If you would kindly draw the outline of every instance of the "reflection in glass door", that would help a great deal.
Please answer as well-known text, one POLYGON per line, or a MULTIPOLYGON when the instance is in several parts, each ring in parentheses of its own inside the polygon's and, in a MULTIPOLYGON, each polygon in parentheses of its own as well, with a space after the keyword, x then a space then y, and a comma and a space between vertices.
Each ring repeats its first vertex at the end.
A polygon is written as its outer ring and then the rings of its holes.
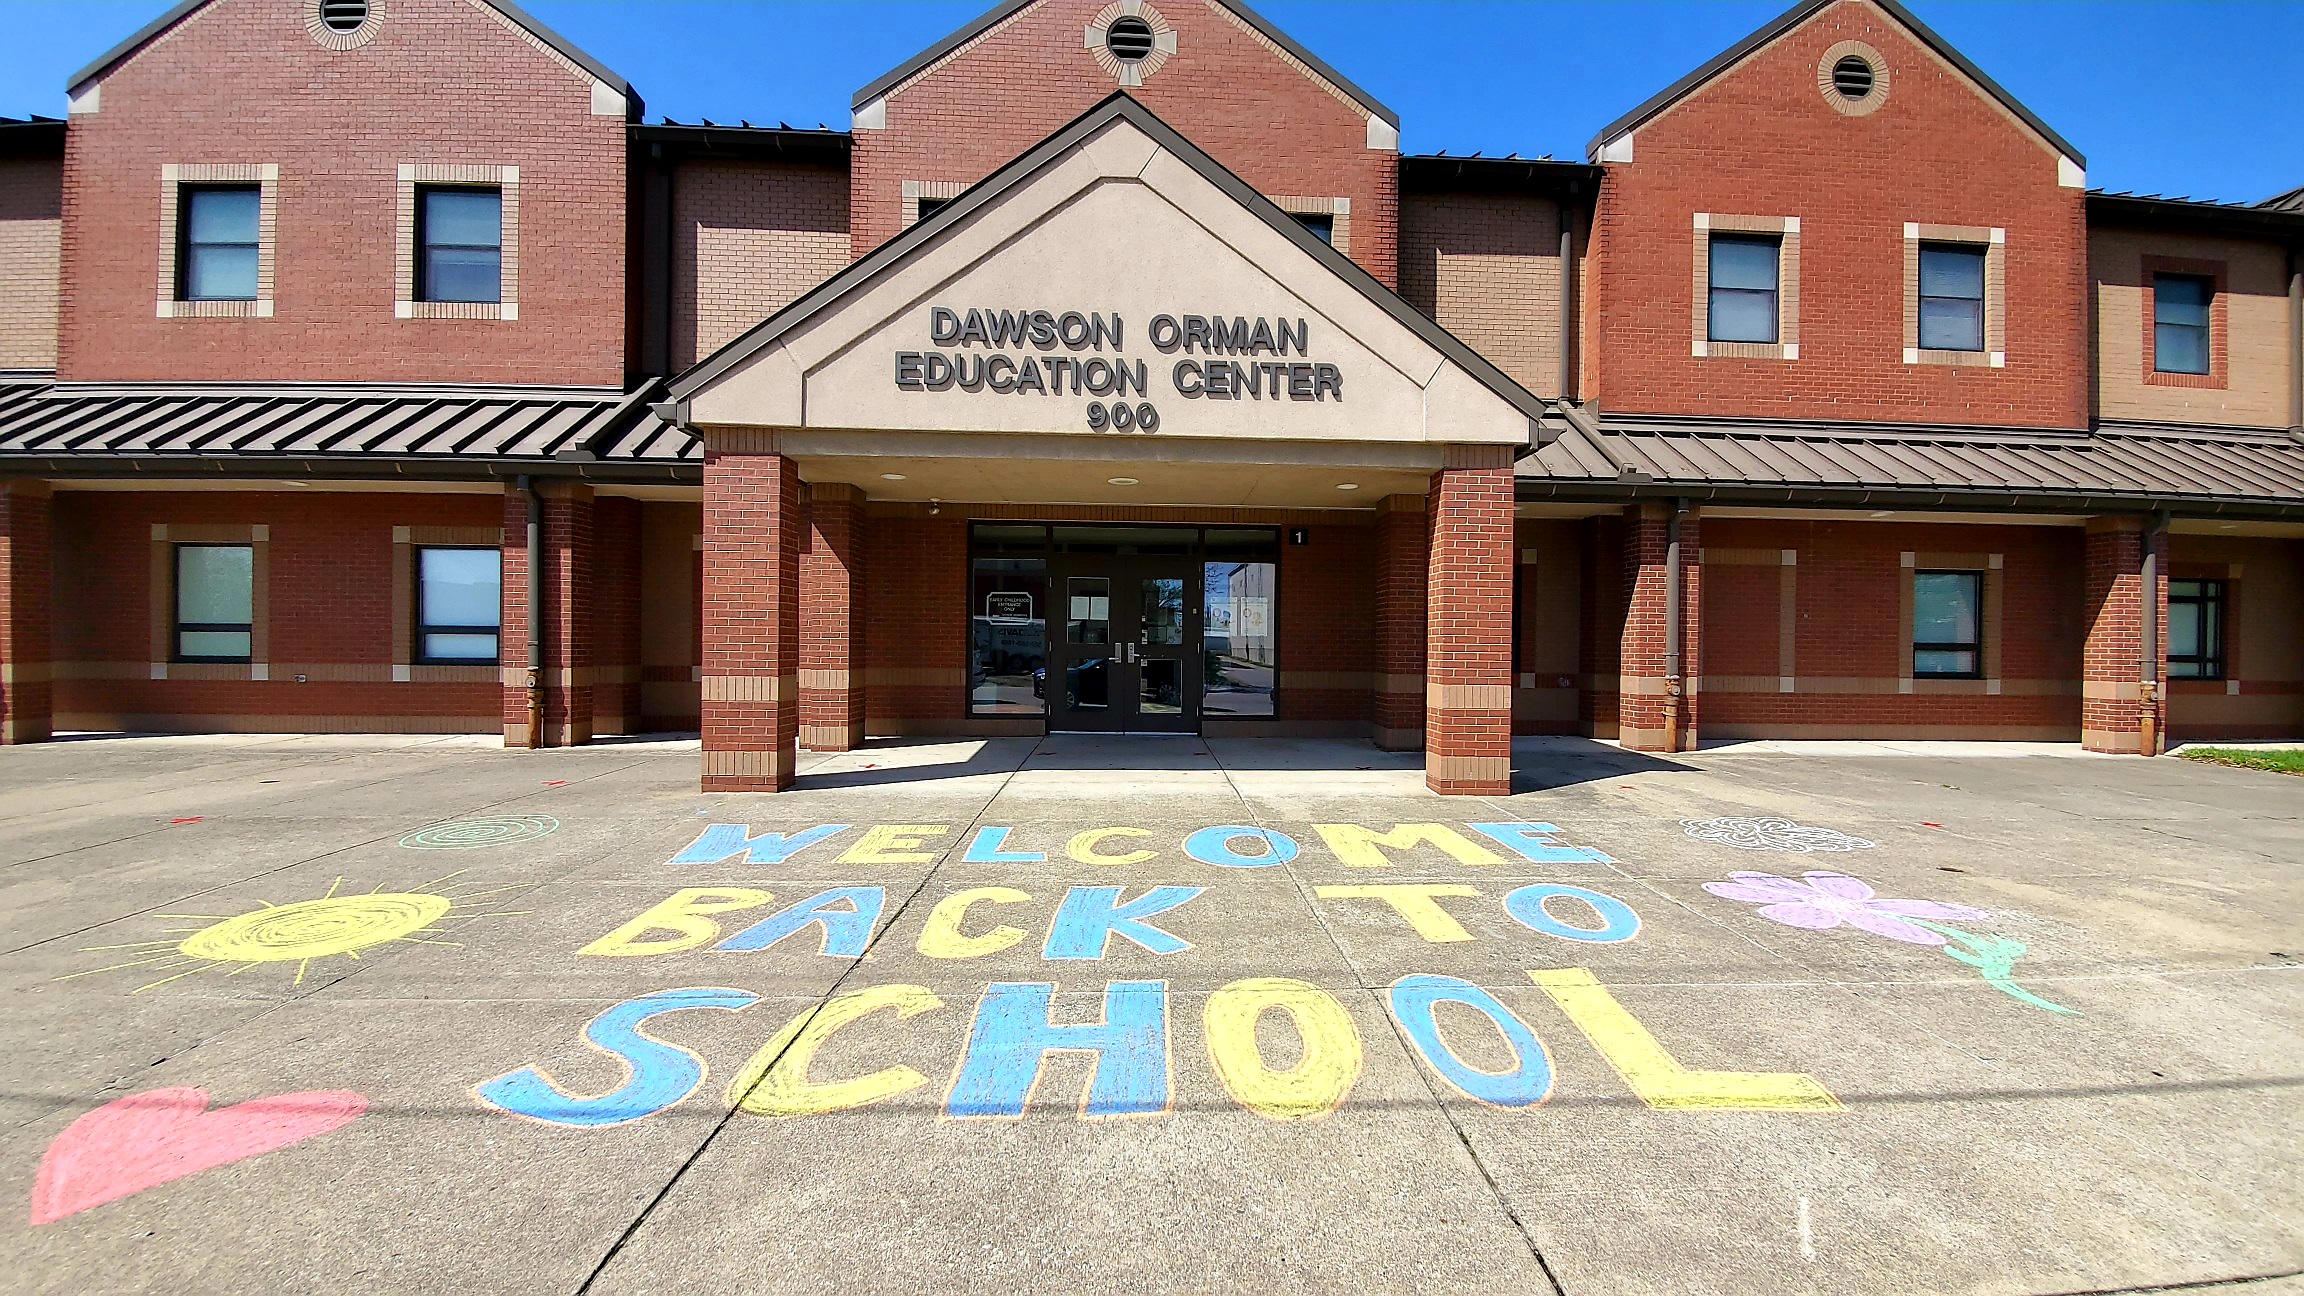
POLYGON ((1197 659, 1198 591, 1188 577, 1192 565, 1182 559, 1087 555, 1055 565, 1064 615, 1061 642, 1053 642, 1044 687, 1049 703, 1052 730, 1196 732, 1199 712, 1199 678, 1187 668, 1197 659))

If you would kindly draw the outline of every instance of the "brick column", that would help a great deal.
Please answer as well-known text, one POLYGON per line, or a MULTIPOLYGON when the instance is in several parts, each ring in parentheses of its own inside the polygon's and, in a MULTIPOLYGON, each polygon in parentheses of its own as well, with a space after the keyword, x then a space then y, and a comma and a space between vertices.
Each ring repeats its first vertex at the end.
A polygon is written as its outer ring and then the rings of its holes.
POLYGON ((0 482, 0 745, 41 741, 51 737, 51 611, 52 533, 50 488, 45 481, 0 482))
POLYGON ((800 558, 799 696, 801 745, 811 750, 846 751, 861 745, 864 736, 865 702, 862 681, 862 641, 863 491, 849 484, 825 483, 808 487, 806 546, 800 558))
MULTIPOLYGON (((2123 754, 2142 754, 2145 711, 2142 651, 2144 519, 2131 516, 2103 516, 2088 520, 2084 564, 2085 608, 2089 621, 2083 652, 2082 691, 2082 742, 2087 750, 2123 754)), ((2155 752, 2164 747, 2166 682, 2166 533, 2156 536, 2159 578, 2153 595, 2159 624, 2152 707, 2155 752)))
POLYGON ((1375 545, 1375 584, 1377 629, 1372 712, 1372 741, 1383 750, 1416 750, 1424 746, 1429 525, 1424 497, 1396 494, 1380 500, 1375 545))
MULTIPOLYGON (((541 747, 583 745, 591 739, 595 623, 593 602, 594 498, 590 485, 548 481, 534 487, 543 497, 541 606, 543 627, 541 747)), ((529 604, 528 499, 515 488, 506 492, 501 639, 504 735, 507 747, 530 747, 527 685, 529 604)))
POLYGON ((593 647, 592 733, 632 734, 642 732, 641 561, 642 543, 641 502, 630 498, 608 497, 595 501, 593 517, 593 602, 597 632, 593 647))
POLYGON ((1621 530, 1625 597, 1619 671, 1618 738, 1625 748, 1642 751, 1692 750, 1697 741, 1701 666, 1701 596, 1700 529, 1696 510, 1687 510, 1680 521, 1681 581, 1679 680, 1667 678, 1668 548, 1672 511, 1669 504, 1645 503, 1627 508, 1621 530), (1679 741, 1673 742, 1667 712, 1677 688, 1679 741))
POLYGON ((733 430, 708 435, 704 482, 704 565, 702 699, 703 789, 707 791, 782 791, 794 780, 798 729, 799 579, 804 522, 796 463, 775 451, 771 433, 733 430))
POLYGON ((1513 475, 1508 447, 1449 447, 1444 469, 1434 475, 1431 485, 1425 726, 1427 785, 1446 795, 1509 795, 1511 790, 1512 610, 1514 567, 1513 475))

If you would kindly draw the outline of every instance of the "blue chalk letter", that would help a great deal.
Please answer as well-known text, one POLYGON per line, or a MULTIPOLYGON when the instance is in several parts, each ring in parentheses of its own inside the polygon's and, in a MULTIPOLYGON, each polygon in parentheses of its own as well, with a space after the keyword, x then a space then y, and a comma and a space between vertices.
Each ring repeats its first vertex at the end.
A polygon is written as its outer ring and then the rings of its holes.
POLYGON ((1004 849, 1007 836, 1013 830, 1006 827, 983 827, 975 834, 964 856, 964 862, 974 864, 1027 863, 1045 862, 1046 856, 1041 852, 1009 852, 1004 849))
POLYGON ((821 927, 820 953, 827 956, 854 957, 862 955, 885 902, 883 887, 844 887, 827 890, 765 919, 715 946, 716 951, 739 952, 763 950, 813 924, 821 927), (837 910, 829 906, 845 901, 851 907, 837 910))
POLYGON ((1553 1077, 1547 1052, 1534 1031, 1484 989, 1457 978, 1418 973, 1400 979, 1388 991, 1391 1010, 1423 1058, 1443 1079, 1476 1101, 1507 1108, 1525 1108, 1541 1104, 1549 1095, 1553 1077), (1467 1005, 1488 1017, 1510 1045, 1517 1062, 1510 1070, 1495 1074, 1474 1068, 1457 1056, 1441 1035, 1435 1015, 1435 1006, 1443 1001, 1467 1005))
POLYGON ((1550 839, 1561 833, 1561 829, 1551 823, 1474 823, 1466 825, 1534 863, 1614 863, 1611 856, 1595 849, 1560 845, 1550 839))
POLYGON ((1524 925, 1540 933, 1588 943, 1613 943, 1631 939, 1639 933, 1640 921, 1635 911, 1625 902, 1600 892, 1567 885, 1543 884, 1519 888, 1506 896, 1505 905, 1509 913, 1524 925), (1555 897, 1563 897, 1581 901, 1589 905, 1601 920, 1600 928, 1577 927, 1561 921, 1547 911, 1546 902, 1555 897))
POLYGON ((973 1023, 970 1040, 947 1100, 946 1115, 957 1118, 1021 1118, 1047 1052, 1084 1051, 1095 1055, 1094 1073, 1080 1109, 1083 1117, 1154 1114, 1167 1110, 1169 1086, 1164 981, 1112 982, 1105 991, 1102 1023, 1057 1026, 1048 1020, 1055 986, 1050 983, 994 983, 988 986, 973 1023))
POLYGON ((742 990, 706 987, 666 990, 634 998, 603 1011, 583 1031, 586 1044, 619 1060, 628 1072, 628 1080, 617 1090, 594 1097, 578 1097, 562 1088, 538 1067, 526 1067, 477 1085, 473 1093, 483 1104, 512 1114, 562 1126, 592 1128, 622 1124, 659 1113, 684 1100, 704 1078, 704 1063, 690 1050, 656 1040, 639 1030, 644 1021, 663 1013, 704 1008, 738 1011, 756 1002, 759 996, 742 990))
POLYGON ((1051 922, 1043 953, 1044 959, 1095 960, 1104 958, 1110 935, 1120 935, 1157 954, 1172 954, 1191 948, 1191 943, 1140 920, 1176 908, 1205 891, 1205 887, 1157 886, 1135 901, 1120 905, 1121 886, 1077 886, 1070 888, 1051 922))
POLYGON ((1251 826, 1216 826, 1193 832, 1184 843, 1185 852, 1196 861, 1221 867, 1256 868, 1284 865, 1294 860, 1299 852, 1299 844, 1286 834, 1251 826), (1233 852, 1232 841, 1243 838, 1254 839, 1264 844, 1262 853, 1249 855, 1233 852))
POLYGON ((849 828, 844 824, 817 825, 791 834, 767 832, 754 836, 748 835, 748 825, 713 824, 670 860, 670 864, 715 864, 739 855, 745 864, 782 864, 800 851, 849 828))

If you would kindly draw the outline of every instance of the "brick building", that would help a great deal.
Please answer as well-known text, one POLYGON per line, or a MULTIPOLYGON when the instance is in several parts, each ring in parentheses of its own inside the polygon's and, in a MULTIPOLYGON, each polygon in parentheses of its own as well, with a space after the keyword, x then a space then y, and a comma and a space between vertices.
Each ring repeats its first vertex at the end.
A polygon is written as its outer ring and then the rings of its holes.
POLYGON ((70 730, 501 732, 512 747, 700 728, 707 789, 785 787, 799 747, 843 749, 869 736, 1094 730, 1345 737, 1423 752, 1438 791, 1506 790, 1512 733, 1586 734, 1653 751, 1733 736, 2034 738, 2149 753, 2174 739, 2304 737, 2304 201, 2222 205, 2088 191, 2082 153, 1892 0, 1807 0, 1599 132, 1584 163, 1401 155, 1397 117, 1341 73, 1233 0, 1009 0, 860 91, 849 132, 644 123, 637 91, 512 5, 486 0, 189 0, 72 78, 68 118, 0 124, 0 741, 70 730))

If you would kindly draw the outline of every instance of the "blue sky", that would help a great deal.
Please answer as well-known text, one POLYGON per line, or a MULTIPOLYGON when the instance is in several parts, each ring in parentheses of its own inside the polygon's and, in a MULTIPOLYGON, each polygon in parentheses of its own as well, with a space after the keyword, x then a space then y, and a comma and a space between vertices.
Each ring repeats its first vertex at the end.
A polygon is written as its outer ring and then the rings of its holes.
MULTIPOLYGON (((2203 0, 2199 2, 1911 0, 1914 11, 2088 155, 2091 186, 2250 201, 2304 183, 2304 79, 2292 74, 2296 54, 2304 49, 2304 4, 2291 0, 2203 0)), ((1259 0, 1259 11, 1401 114, 1404 150, 1579 157, 1594 131, 1779 12, 1790 0, 1577 0, 1573 3, 1506 3, 1499 0, 1259 0)), ((529 0, 525 7, 635 83, 656 117, 846 127, 852 92, 990 5, 984 0, 529 0)), ((66 76, 168 6, 168 0, 0 0, 0 115, 61 114, 66 76)))

